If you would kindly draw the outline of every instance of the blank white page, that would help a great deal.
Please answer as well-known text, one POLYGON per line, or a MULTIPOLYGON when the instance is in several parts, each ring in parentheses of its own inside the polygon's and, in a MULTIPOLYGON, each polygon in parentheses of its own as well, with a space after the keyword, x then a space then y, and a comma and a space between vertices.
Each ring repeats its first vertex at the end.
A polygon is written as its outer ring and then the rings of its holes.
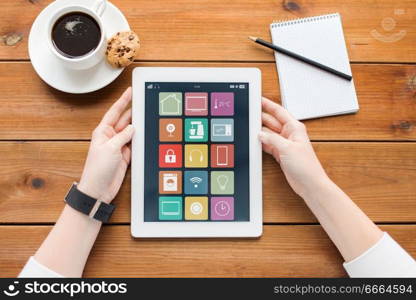
MULTIPOLYGON (((276 64, 277 68, 283 105, 293 115, 298 119, 305 119, 356 112, 359 108, 353 80, 349 81, 275 51, 276 64)), ((351 70, 343 33, 340 14, 334 14, 274 23, 270 25, 272 40, 274 44, 347 74, 351 74, 351 70)))

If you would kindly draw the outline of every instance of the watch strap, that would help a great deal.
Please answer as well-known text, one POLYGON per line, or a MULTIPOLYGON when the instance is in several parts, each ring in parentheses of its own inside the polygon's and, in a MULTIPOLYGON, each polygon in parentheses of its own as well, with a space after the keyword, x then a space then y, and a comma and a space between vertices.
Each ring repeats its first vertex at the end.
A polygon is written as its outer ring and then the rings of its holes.
POLYGON ((82 192, 77 189, 77 185, 75 182, 70 189, 65 197, 65 202, 71 207, 76 210, 97 220, 103 222, 107 222, 110 218, 115 208, 115 205, 105 203, 93 198, 82 192), (90 214, 93 209, 97 204, 98 206, 95 213, 91 217, 90 214))
POLYGON ((99 206, 96 212, 93 217, 94 219, 99 220, 103 222, 107 222, 110 218, 115 208, 115 205, 109 204, 102 202, 100 202, 99 206))

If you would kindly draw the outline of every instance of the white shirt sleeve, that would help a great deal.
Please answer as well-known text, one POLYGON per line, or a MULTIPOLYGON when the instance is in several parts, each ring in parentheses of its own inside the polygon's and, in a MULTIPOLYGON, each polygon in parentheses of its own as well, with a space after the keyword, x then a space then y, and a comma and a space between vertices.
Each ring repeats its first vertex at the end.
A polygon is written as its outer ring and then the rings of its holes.
POLYGON ((36 261, 34 257, 33 256, 29 258, 29 259, 21 272, 18 277, 21 278, 29 277, 30 278, 58 278, 65 277, 53 271, 36 261))
POLYGON ((348 262, 344 263, 344 267, 350 277, 416 277, 416 261, 395 241, 391 237, 388 233, 384 232, 382 238, 373 246, 358 257, 348 262))

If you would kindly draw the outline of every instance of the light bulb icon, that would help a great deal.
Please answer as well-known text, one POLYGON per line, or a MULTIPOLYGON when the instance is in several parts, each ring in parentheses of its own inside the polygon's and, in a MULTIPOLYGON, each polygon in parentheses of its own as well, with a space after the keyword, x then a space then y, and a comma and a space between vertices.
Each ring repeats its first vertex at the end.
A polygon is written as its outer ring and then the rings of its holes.
POLYGON ((217 182, 220 189, 220 190, 224 191, 226 189, 229 179, 226 175, 219 175, 216 179, 217 182))

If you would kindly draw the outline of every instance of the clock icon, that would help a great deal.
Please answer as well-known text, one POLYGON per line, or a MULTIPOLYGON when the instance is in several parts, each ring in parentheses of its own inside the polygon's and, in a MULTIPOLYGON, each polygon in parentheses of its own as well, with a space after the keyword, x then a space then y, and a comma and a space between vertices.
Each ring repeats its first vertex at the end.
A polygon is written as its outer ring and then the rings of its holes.
POLYGON ((215 211, 218 216, 224 217, 228 215, 230 213, 231 209, 230 205, 228 202, 224 201, 218 201, 215 205, 215 211))

